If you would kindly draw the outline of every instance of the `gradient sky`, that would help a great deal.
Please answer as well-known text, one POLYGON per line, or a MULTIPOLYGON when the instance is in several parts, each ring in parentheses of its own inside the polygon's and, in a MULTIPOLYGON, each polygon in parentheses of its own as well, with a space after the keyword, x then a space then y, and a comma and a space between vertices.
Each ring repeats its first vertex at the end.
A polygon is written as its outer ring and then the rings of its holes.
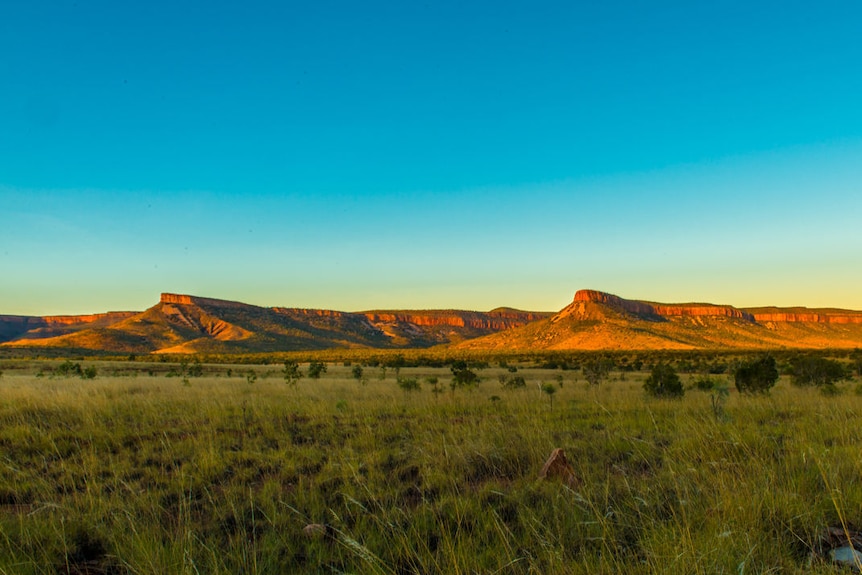
POLYGON ((376 308, 561 309, 581 287, 657 301, 702 301, 747 306, 775 304, 862 308, 862 2, 838 2, 403 2, 149 2, 5 0, 0 6, 0 313, 36 315, 146 309, 166 290, 258 304, 359 310, 376 308))

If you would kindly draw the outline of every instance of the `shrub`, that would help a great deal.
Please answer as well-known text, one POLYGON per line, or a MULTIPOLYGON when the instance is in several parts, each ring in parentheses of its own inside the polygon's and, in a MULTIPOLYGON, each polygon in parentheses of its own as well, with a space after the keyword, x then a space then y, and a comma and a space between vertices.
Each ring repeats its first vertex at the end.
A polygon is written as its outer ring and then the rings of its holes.
POLYGON ((734 379, 737 390, 741 393, 756 393, 767 394, 777 381, 779 376, 775 360, 772 356, 767 355, 759 358, 738 362, 733 369, 734 379))
POLYGON ((706 375, 702 375, 695 380, 694 385, 695 388, 701 391, 710 391, 715 388, 716 384, 715 380, 710 377, 706 375))
POLYGON ((522 388, 526 386, 526 382, 524 376, 513 376, 505 379, 502 383, 504 388, 509 389, 515 389, 522 388))
POLYGON ((792 384, 798 386, 832 386, 839 381, 851 378, 850 374, 845 366, 840 362, 820 357, 801 356, 792 359, 790 371, 792 384))
POLYGON ((400 376, 397 380, 398 387, 406 392, 414 391, 418 391, 420 389, 420 385, 418 379, 414 377, 407 377, 401 378, 400 376))
POLYGON ((313 361, 309 364, 307 376, 313 379, 319 379, 323 373, 327 371, 326 365, 323 362, 313 361))
POLYGON ((97 370, 95 366, 90 366, 83 369, 81 375, 82 379, 95 379, 97 374, 97 370))
POLYGON ((467 366, 466 362, 462 361, 456 361, 450 368, 453 376, 452 385, 453 389, 456 387, 465 387, 475 385, 477 385, 479 381, 478 375, 467 366))
POLYGON ((582 367, 582 373, 590 385, 599 385, 604 378, 606 378, 610 371, 611 366, 611 362, 604 359, 594 359, 585 363, 582 367))
POLYGON ((657 397, 681 397, 684 393, 684 389, 681 381, 675 370, 670 364, 662 363, 658 363, 652 368, 651 373, 645 381, 643 386, 645 391, 650 395, 657 397))
POLYGON ((541 384, 541 391, 549 397, 550 404, 551 410, 553 407, 553 398, 558 389, 555 384, 548 382, 541 384))
POLYGON ((74 363, 70 360, 66 360, 56 368, 56 373, 66 377, 70 377, 74 375, 78 376, 82 376, 83 374, 81 366, 79 363, 74 363))
POLYGON ((299 380, 304 376, 299 368, 299 365, 296 361, 286 360, 284 362, 284 367, 282 371, 285 383, 291 386, 295 386, 299 380))

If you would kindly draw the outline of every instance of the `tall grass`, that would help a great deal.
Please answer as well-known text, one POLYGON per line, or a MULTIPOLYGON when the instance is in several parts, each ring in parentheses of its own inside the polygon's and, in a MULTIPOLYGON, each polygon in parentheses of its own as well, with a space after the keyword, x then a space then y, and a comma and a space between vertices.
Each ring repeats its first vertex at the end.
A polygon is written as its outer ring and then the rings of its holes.
POLYGON ((781 382, 768 397, 730 397, 721 416, 715 414, 708 393, 691 390, 679 401, 650 400, 641 391, 644 374, 629 374, 593 388, 568 371, 551 407, 539 386, 561 372, 522 368, 528 387, 509 391, 497 382, 502 369, 485 369, 478 389, 449 391, 447 369, 402 368, 401 377, 439 377, 445 393, 401 391, 393 375, 359 384, 348 367, 330 365, 321 380, 302 379, 296 387, 284 385, 277 366, 252 366, 259 378, 250 384, 244 365, 227 377, 224 365, 184 384, 180 377, 148 376, 142 363, 140 374, 90 380, 38 377, 30 370, 5 371, 0 385, 0 573, 455 573, 832 573, 819 554, 823 529, 833 525, 862 526, 860 397, 850 392, 831 398, 781 382), (564 448, 579 480, 572 484, 537 479, 542 464, 555 446, 564 448), (311 537, 302 530, 308 523, 327 526, 311 537))

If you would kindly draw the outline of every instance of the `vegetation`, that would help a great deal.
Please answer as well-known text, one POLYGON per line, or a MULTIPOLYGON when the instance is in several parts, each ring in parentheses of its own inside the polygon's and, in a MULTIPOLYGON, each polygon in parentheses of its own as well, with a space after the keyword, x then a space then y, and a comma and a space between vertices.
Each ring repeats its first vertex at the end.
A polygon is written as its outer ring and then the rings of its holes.
POLYGON ((752 394, 754 393, 767 394, 779 379, 779 375, 775 359, 770 355, 764 355, 762 357, 740 361, 735 366, 733 370, 735 384, 738 392, 752 394))
POLYGON ((477 385, 479 381, 478 375, 470 369, 465 361, 461 360, 453 363, 450 369, 452 374, 452 380, 451 385, 453 390, 458 387, 465 387, 477 385))
POLYGON ((291 360, 285 360, 282 372, 283 378, 286 384, 294 387, 303 376, 303 374, 300 369, 298 362, 291 360))
POLYGON ((684 389, 681 380, 672 365, 665 363, 658 363, 652 369, 650 374, 646 379, 643 385, 644 390, 650 395, 656 397, 682 397, 684 393, 684 389))
POLYGON ((323 362, 317 361, 313 361, 309 363, 308 372, 308 377, 314 379, 319 379, 323 373, 327 372, 327 367, 323 362))
POLYGON ((833 386, 840 381, 850 379, 851 375, 850 370, 843 364, 835 360, 817 356, 802 356, 791 359, 790 366, 791 381, 796 386, 833 386))
POLYGON ((613 366, 613 363, 604 357, 591 359, 582 365, 582 372, 586 380, 592 385, 598 385, 607 377, 613 366))
MULTIPOLYGON (((858 421, 862 396, 844 392, 840 401, 792 384, 790 374, 779 378, 769 397, 745 397, 720 385, 674 402, 645 401, 642 389, 647 379, 676 369, 679 355, 642 356, 649 372, 616 368, 603 386, 590 385, 578 372, 548 395, 541 386, 561 373, 531 360, 509 359, 507 367, 484 367, 494 385, 472 385, 472 393, 431 393, 455 374, 452 365, 400 367, 401 380, 415 379, 429 385, 407 394, 387 380, 356 386, 352 366, 328 364, 318 379, 284 394, 282 362, 201 364, 202 374, 188 387, 170 374, 180 361, 90 361, 100 375, 94 380, 54 376, 62 360, 0 360, 0 447, 0 573, 367 573, 378 574, 417 573, 836 573, 825 557, 824 530, 862 525, 862 462, 858 457, 862 436, 858 421), (555 447, 564 448, 578 481, 571 484, 537 479, 541 466, 555 447), (526 385, 501 394, 495 380, 515 365, 526 385), (245 385, 249 372, 255 372, 256 385, 245 385)), ((684 358, 697 370, 698 357, 684 358)), ((829 358, 845 364, 848 355, 829 358)), ((705 358, 730 363, 732 357, 705 358)))

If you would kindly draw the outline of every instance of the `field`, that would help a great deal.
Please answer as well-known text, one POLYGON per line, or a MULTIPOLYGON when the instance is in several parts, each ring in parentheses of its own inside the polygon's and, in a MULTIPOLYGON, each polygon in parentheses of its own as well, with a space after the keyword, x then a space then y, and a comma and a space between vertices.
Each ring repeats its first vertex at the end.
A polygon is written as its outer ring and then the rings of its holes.
MULTIPOLYGON (((840 383, 838 396, 791 386, 784 376, 767 397, 688 389, 681 400, 648 399, 642 389, 645 371, 614 371, 598 386, 588 386, 580 370, 542 369, 533 364, 476 369, 479 385, 451 390, 449 367, 404 367, 398 370, 364 366, 361 381, 352 374, 356 365, 329 364, 319 380, 305 377, 287 386, 280 365, 182 365, 142 362, 80 362, 97 370, 95 379, 59 375, 60 360, 6 360, 0 376, 0 573, 208 574, 213 573, 501 573, 836 573, 826 558, 828 529, 862 529, 862 430, 859 380, 840 383), (557 447, 564 449, 575 476, 572 480, 538 478, 546 458, 557 447), (503 389, 499 377, 523 376, 524 388, 503 389), (395 378, 420 385, 420 390, 402 390, 395 378), (553 384, 556 394, 543 393, 542 383, 553 384)), ((714 375, 715 384, 727 385, 727 375, 714 375)))

